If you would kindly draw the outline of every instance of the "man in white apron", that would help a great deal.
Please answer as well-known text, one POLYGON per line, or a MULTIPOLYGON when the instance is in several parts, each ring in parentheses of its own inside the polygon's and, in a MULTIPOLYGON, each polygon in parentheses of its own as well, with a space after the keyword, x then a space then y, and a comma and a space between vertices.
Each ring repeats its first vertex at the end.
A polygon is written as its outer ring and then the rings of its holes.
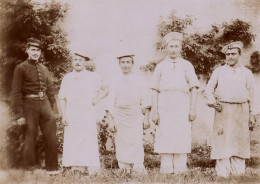
POLYGON ((211 155, 211 159, 216 159, 216 171, 219 176, 227 177, 231 174, 239 175, 245 173, 245 159, 250 158, 250 133, 248 124, 250 120, 254 125, 255 121, 256 115, 260 113, 259 109, 256 108, 255 93, 255 84, 253 75, 250 70, 243 66, 239 63, 242 47, 243 49, 243 42, 237 41, 229 44, 223 47, 222 51, 226 56, 226 64, 215 69, 207 85, 205 92, 208 99, 208 105, 216 109, 213 133, 211 143, 212 148, 211 155))
POLYGON ((135 172, 141 173, 146 171, 143 164, 144 160, 143 135, 143 128, 149 128, 150 124, 149 123, 150 101, 148 90, 145 90, 144 86, 140 77, 132 72, 132 69, 134 64, 133 55, 125 54, 118 57, 120 67, 122 72, 113 82, 110 86, 109 91, 107 102, 108 104, 107 109, 107 113, 109 121, 109 126, 110 130, 115 132, 115 137, 116 155, 120 169, 121 169, 128 173, 132 171, 132 167, 135 172))
POLYGON ((199 86, 199 82, 195 73, 193 65, 188 61, 181 57, 182 42, 183 36, 181 33, 176 32, 172 32, 165 35, 164 40, 166 45, 167 57, 160 63, 156 67, 153 75, 152 84, 152 116, 153 122, 157 125, 156 130, 154 151, 161 154, 161 167, 160 172, 165 174, 172 173, 178 174, 186 171, 187 153, 191 152, 191 121, 195 120, 196 116, 196 107, 197 89, 199 86))
POLYGON ((72 60, 73 71, 65 75, 62 81, 59 93, 60 104, 62 116, 62 120, 67 126, 65 125, 62 164, 63 167, 71 167, 74 169, 84 172, 86 166, 88 168, 88 172, 91 176, 99 170, 100 166, 98 143, 98 136, 96 122, 95 106, 99 100, 98 96, 99 92, 102 88, 101 78, 94 72, 87 71, 85 68, 86 62, 89 58, 80 54, 75 53, 72 60))

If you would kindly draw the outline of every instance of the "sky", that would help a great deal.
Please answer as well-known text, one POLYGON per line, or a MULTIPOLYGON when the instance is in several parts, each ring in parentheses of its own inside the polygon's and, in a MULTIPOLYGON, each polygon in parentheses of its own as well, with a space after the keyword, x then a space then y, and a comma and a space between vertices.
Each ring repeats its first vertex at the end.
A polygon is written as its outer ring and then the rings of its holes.
MULTIPOLYGON (((67 33, 70 44, 69 46, 72 52, 80 52, 91 57, 97 65, 97 72, 107 75, 113 71, 118 71, 118 64, 116 57, 126 49, 135 54, 135 62, 136 68, 155 58, 156 54, 154 45, 159 38, 157 32, 158 25, 162 19, 167 17, 172 10, 176 10, 178 16, 183 18, 188 15, 194 16, 195 20, 193 28, 188 31, 193 32, 203 32, 208 30, 213 23, 221 23, 232 19, 239 18, 246 21, 252 22, 254 28, 254 32, 260 32, 260 10, 260 2, 257 0, 55 0, 69 3, 69 10, 66 18, 62 24, 62 26, 67 33)), ((257 38, 255 45, 260 49, 260 39, 257 38)))

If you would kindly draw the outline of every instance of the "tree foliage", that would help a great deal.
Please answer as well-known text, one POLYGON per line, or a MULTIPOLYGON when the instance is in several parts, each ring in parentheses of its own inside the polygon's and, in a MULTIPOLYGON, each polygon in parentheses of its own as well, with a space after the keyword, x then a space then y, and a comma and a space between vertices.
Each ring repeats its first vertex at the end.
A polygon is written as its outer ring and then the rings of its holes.
POLYGON ((260 53, 259 51, 255 51, 251 54, 250 59, 250 66, 247 67, 253 72, 259 72, 260 70, 260 53))
POLYGON ((44 46, 42 53, 41 61, 53 72, 56 79, 59 80, 68 67, 67 63, 70 58, 69 55, 69 51, 67 47, 68 41, 66 37, 66 33, 61 29, 60 24, 64 20, 69 5, 53 1, 49 3, 36 3, 30 0, 2 0, 0 8, 0 25, 1 23, 0 34, 1 50, 0 62, 2 73, 1 80, 2 88, 6 88, 7 94, 9 90, 5 83, 10 85, 14 68, 17 64, 23 61, 27 58, 25 51, 25 45, 28 38, 33 37, 39 39, 43 42, 44 46))
MULTIPOLYGON (((224 22, 221 24, 213 24, 210 30, 204 33, 199 32, 190 34, 186 32, 189 25, 191 28, 193 24, 193 20, 191 16, 187 16, 186 18, 180 18, 175 15, 175 10, 158 26, 158 32, 161 38, 170 32, 174 31, 183 33, 185 37, 183 42, 182 57, 190 61, 194 66, 197 74, 203 74, 207 76, 210 74, 216 65, 221 65, 223 62, 225 57, 221 50, 224 45, 230 42, 235 41, 242 41, 246 48, 250 46, 255 39, 255 35, 251 31, 251 24, 238 19, 232 20, 229 22, 224 22)), ((146 65, 141 67, 142 70, 147 71, 153 71, 157 64, 163 60, 162 58, 158 60, 151 61, 146 65)), ((164 50, 164 48, 161 40, 155 44, 158 51, 164 50)))

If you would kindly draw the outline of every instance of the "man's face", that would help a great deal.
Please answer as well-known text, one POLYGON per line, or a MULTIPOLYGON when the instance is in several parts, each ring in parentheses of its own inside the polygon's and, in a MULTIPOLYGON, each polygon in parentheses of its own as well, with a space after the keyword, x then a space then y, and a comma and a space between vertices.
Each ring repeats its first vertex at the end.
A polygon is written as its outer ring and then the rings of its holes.
POLYGON ((121 69, 124 74, 127 74, 131 72, 133 67, 133 59, 130 57, 124 57, 119 59, 119 64, 121 69))
POLYGON ((181 51, 182 49, 182 45, 181 41, 177 40, 173 40, 169 42, 168 43, 166 49, 168 54, 170 57, 170 58, 174 59, 180 56, 181 51))
POLYGON ((86 62, 85 64, 86 60, 85 59, 79 56, 75 55, 73 56, 72 65, 73 69, 78 72, 83 70, 84 68, 85 70, 85 66, 86 62))
POLYGON ((237 64, 239 60, 240 55, 238 49, 236 48, 232 49, 228 49, 225 54, 226 56, 226 61, 228 65, 233 66, 237 64))
POLYGON ((41 53, 41 49, 37 47, 33 46, 29 46, 26 50, 27 55, 28 53, 28 58, 35 61, 39 61, 38 60, 40 57, 41 53))

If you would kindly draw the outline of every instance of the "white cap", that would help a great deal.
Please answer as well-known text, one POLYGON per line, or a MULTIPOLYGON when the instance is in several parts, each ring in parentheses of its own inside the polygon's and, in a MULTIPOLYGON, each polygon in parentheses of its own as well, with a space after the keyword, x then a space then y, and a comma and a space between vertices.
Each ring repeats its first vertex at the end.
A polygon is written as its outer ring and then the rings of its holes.
POLYGON ((236 42, 232 42, 224 46, 221 51, 224 53, 227 53, 225 52, 229 49, 233 49, 235 48, 242 49, 243 47, 243 43, 240 41, 234 41, 236 42))
POLYGON ((166 45, 167 43, 168 45, 169 41, 176 40, 182 41, 183 39, 183 34, 178 32, 171 32, 167 34, 163 37, 163 41, 164 41, 166 45))

